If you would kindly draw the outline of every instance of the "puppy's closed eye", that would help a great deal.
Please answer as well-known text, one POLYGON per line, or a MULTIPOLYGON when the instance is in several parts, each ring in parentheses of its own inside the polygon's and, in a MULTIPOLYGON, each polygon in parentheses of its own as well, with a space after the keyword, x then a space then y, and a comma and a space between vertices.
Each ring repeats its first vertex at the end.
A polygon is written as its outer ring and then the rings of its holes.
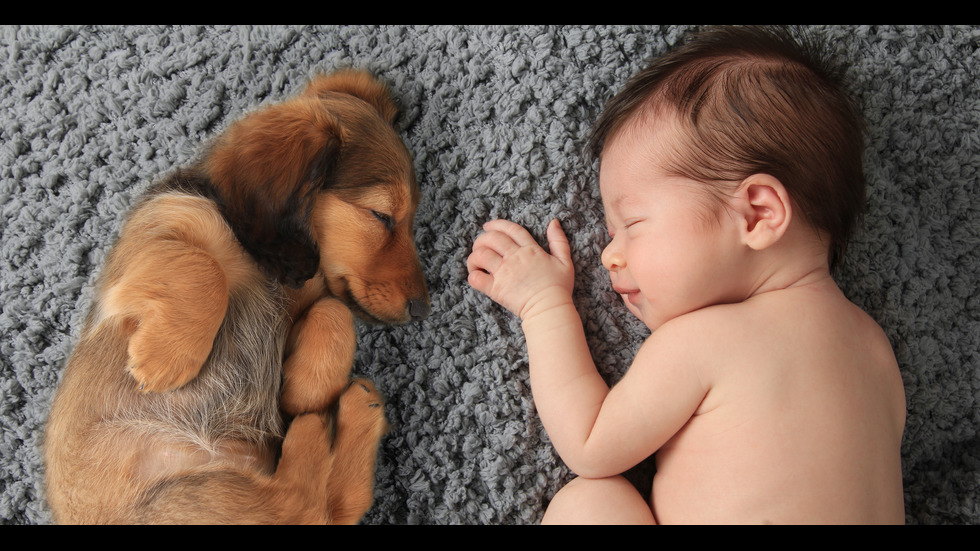
POLYGON ((393 217, 387 214, 375 210, 371 210, 371 214, 384 225, 386 229, 390 231, 394 228, 395 223, 393 217))

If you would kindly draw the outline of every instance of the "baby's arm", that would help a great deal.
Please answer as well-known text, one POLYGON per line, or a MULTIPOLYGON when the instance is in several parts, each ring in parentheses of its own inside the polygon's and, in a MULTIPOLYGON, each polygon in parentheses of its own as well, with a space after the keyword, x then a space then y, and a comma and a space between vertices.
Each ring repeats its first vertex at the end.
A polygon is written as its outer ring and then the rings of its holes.
POLYGON ((556 449, 571 469, 580 475, 598 477, 619 474, 652 453, 682 426, 694 411, 704 394, 695 372, 676 368, 679 363, 656 361, 659 355, 649 352, 651 341, 644 345, 626 377, 612 392, 598 373, 591 357, 580 319, 572 300, 574 274, 568 242, 556 220, 548 226, 549 256, 523 227, 507 221, 497 220, 486 224, 467 262, 470 284, 521 318, 528 350, 531 386, 537 410, 556 449))
POLYGON ((597 372, 587 345, 581 321, 572 299, 574 268, 571 261, 569 244, 556 219, 549 224, 547 235, 552 254, 546 253, 523 227, 505 220, 494 220, 484 225, 485 233, 477 238, 467 263, 470 284, 521 318, 528 349, 531 385, 537 410, 548 433, 557 450, 564 456, 563 442, 580 443, 586 440, 609 388, 597 372))

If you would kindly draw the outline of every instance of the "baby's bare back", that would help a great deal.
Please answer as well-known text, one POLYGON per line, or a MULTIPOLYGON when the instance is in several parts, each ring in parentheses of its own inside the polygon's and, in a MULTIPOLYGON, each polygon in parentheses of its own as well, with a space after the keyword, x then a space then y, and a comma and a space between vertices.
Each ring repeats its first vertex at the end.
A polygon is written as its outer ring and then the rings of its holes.
POLYGON ((900 459, 900 446, 905 419, 905 396, 899 371, 887 337, 871 318, 844 298, 833 282, 762 294, 743 303, 710 308, 690 315, 702 318, 679 326, 676 338, 691 338, 690 349, 698 354, 708 392, 693 418, 657 452, 657 468, 651 501, 659 523, 901 523, 905 520, 900 459))

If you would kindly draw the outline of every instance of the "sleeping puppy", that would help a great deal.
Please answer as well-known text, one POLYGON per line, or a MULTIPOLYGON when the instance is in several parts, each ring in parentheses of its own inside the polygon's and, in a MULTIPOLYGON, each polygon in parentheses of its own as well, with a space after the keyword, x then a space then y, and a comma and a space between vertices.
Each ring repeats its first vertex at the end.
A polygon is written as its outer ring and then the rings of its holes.
POLYGON ((387 427, 380 396, 368 380, 348 380, 356 346, 352 313, 370 322, 401 323, 426 317, 430 301, 413 241, 413 219, 419 196, 411 157, 391 125, 397 111, 386 88, 365 73, 343 72, 314 79, 297 98, 251 113, 217 138, 198 163, 155 184, 130 214, 101 272, 95 300, 57 392, 44 438, 48 501, 58 523, 356 523, 371 505, 377 444, 387 427))

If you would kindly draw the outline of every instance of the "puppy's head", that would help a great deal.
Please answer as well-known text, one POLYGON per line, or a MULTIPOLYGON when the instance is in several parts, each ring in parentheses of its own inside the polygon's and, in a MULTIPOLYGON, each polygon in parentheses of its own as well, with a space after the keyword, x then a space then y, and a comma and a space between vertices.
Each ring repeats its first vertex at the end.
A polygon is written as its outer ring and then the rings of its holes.
POLYGON ((392 126, 397 110, 385 86, 363 72, 343 72, 314 79, 297 98, 253 113, 234 125, 216 141, 205 161, 205 169, 216 188, 218 202, 241 244, 268 273, 285 285, 297 287, 320 271, 331 294, 346 302, 356 314, 368 321, 399 323, 423 318, 429 313, 429 298, 414 243, 413 222, 419 196, 411 157, 392 126))

